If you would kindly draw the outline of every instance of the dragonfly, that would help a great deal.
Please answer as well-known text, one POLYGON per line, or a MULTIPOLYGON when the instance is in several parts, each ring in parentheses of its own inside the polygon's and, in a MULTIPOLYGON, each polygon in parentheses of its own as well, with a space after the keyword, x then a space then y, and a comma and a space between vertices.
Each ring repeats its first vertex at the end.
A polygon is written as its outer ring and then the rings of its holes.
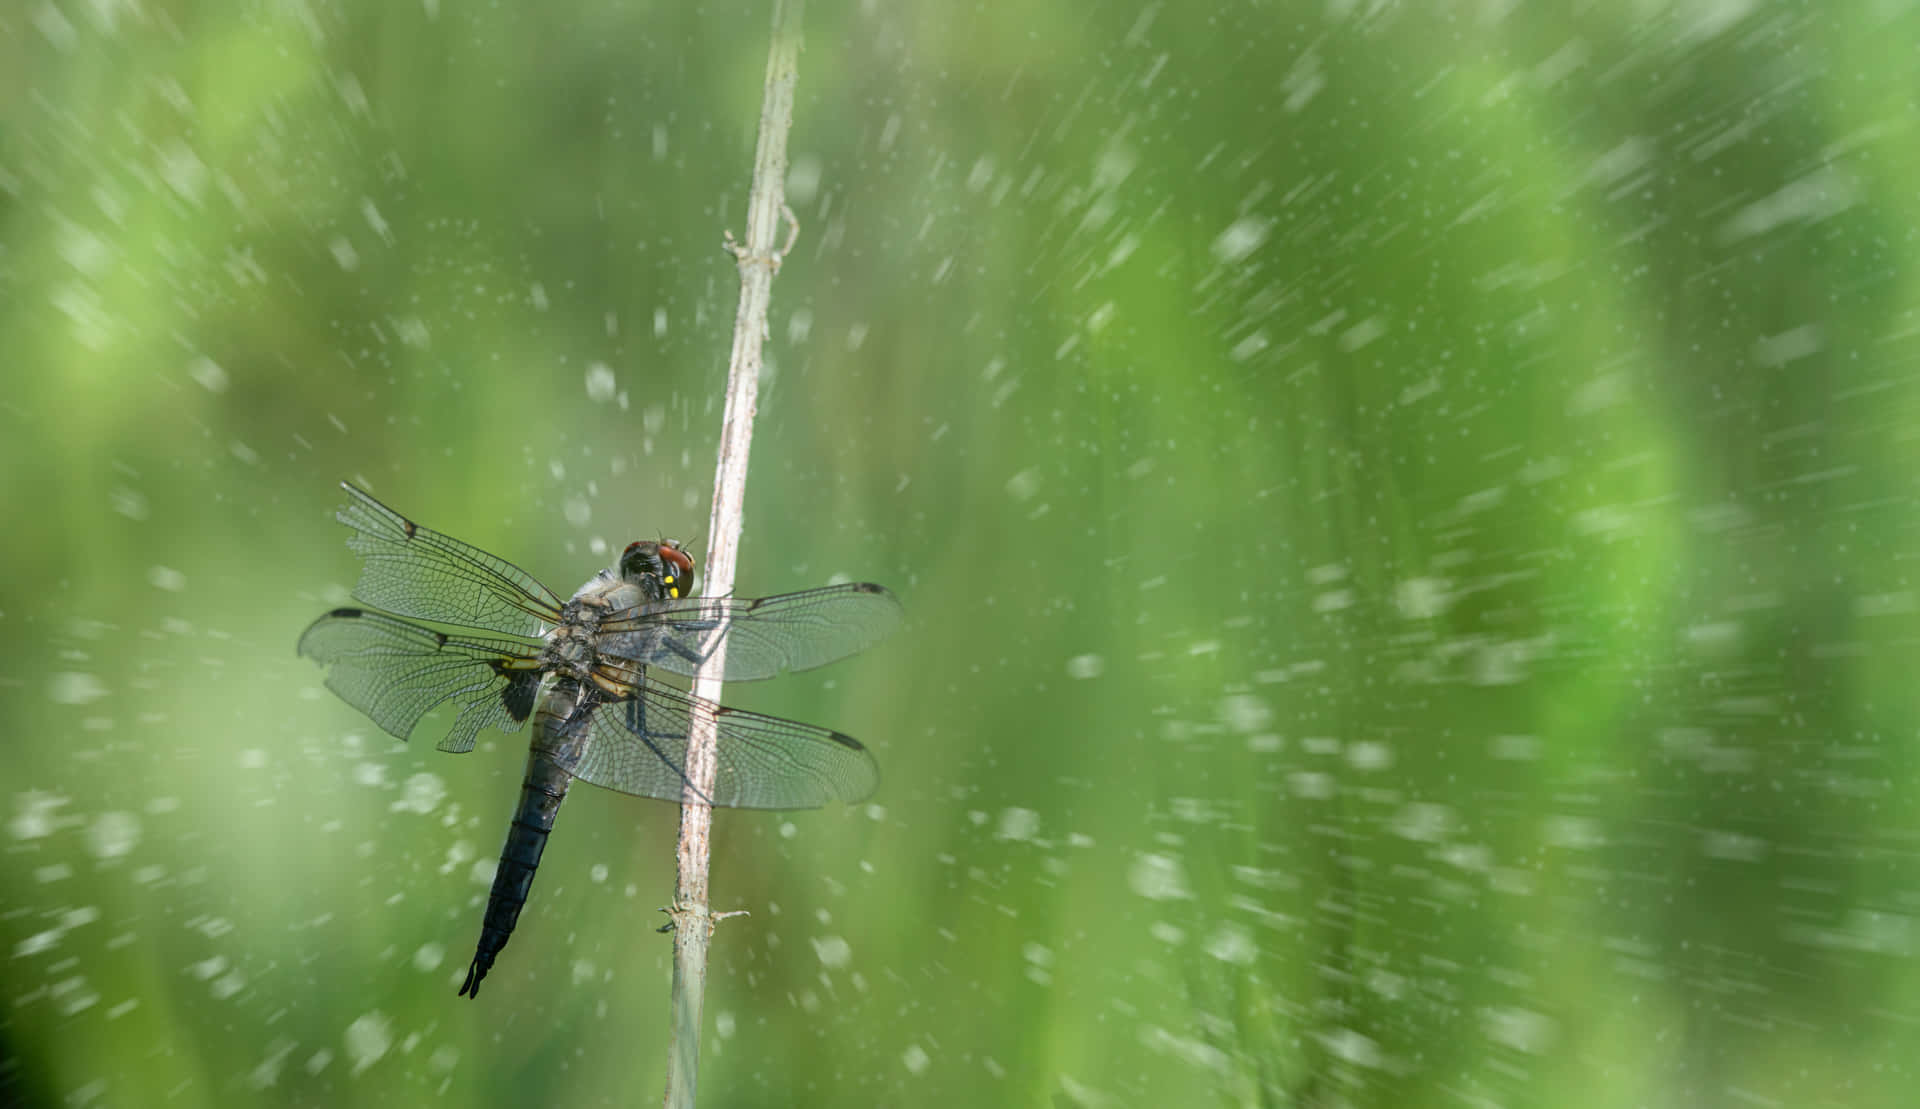
POLYGON ((862 581, 760 598, 694 597, 694 559, 673 540, 637 540, 565 601, 515 564, 408 519, 350 483, 341 484, 351 500, 335 517, 354 532, 347 544, 363 561, 353 598, 366 607, 336 607, 305 629, 297 651, 324 667, 326 687, 403 742, 434 709, 449 705, 454 716, 437 749, 454 754, 472 751, 483 728, 512 733, 533 722, 521 795, 493 881, 475 955, 459 994, 473 998, 515 928, 560 806, 574 780, 635 796, 680 802, 690 789, 685 769, 689 727, 698 713, 716 724, 718 773, 703 800, 717 807, 781 810, 864 800, 878 787, 878 765, 863 744, 838 731, 719 705, 649 677, 648 669, 694 677, 706 664, 724 681, 755 680, 826 665, 870 647, 899 625, 903 608, 886 587, 862 581))

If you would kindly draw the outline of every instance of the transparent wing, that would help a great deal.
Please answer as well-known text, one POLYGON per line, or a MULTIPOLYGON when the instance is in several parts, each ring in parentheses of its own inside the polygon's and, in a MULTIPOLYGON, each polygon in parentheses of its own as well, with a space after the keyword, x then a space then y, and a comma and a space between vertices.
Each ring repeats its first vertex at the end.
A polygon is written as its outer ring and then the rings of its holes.
POLYGON ((365 562, 353 596, 364 603, 403 616, 527 636, 538 635, 542 624, 557 623, 562 601, 525 571, 491 554, 411 521, 350 484, 341 484, 353 501, 337 513, 337 519, 357 532, 347 543, 365 562))
MULTIPOLYGON (((718 741, 718 771, 709 803, 719 807, 754 809, 810 809, 834 800, 853 802, 869 797, 878 784, 878 767, 869 752, 855 739, 828 729, 715 705, 718 741)), ((608 789, 639 796, 678 801, 683 797, 686 748, 693 698, 679 689, 642 681, 629 698, 603 700, 590 720, 588 749, 574 772, 577 778, 608 789)))
POLYGON ((596 645, 599 653, 658 667, 676 675, 693 676, 703 661, 723 642, 726 648, 723 681, 764 679, 782 672, 807 670, 847 657, 877 643, 897 626, 903 613, 897 598, 884 587, 869 583, 851 583, 763 598, 705 598, 648 604, 614 614, 602 623, 596 645))
POLYGON ((299 654, 319 661, 326 670, 325 685, 392 735, 406 741, 421 718, 441 703, 452 702, 461 710, 447 736, 438 745, 440 750, 458 753, 472 750, 477 732, 486 726, 514 732, 528 717, 539 689, 538 658, 523 644, 502 640, 450 636, 387 615, 356 608, 340 608, 320 618, 303 633, 298 645, 299 654))

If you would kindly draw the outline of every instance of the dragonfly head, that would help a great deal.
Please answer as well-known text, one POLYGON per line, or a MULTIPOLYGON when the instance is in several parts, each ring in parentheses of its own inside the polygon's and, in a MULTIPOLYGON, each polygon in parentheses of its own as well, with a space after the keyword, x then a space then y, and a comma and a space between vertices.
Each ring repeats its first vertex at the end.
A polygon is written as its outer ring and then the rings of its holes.
POLYGON ((657 541, 642 540, 631 543, 622 554, 618 566, 621 579, 660 599, 680 599, 690 595, 695 584, 694 560, 673 540, 664 539, 657 541))

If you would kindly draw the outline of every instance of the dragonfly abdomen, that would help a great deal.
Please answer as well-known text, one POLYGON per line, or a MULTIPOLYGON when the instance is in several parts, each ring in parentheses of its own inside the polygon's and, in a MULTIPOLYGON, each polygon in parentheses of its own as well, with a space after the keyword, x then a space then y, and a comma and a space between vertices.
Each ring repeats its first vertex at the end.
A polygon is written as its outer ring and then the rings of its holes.
POLYGON ((477 998, 478 988, 500 951, 505 947, 526 901, 541 857, 572 776, 537 746, 530 756, 519 802, 493 881, 477 951, 459 994, 477 998))

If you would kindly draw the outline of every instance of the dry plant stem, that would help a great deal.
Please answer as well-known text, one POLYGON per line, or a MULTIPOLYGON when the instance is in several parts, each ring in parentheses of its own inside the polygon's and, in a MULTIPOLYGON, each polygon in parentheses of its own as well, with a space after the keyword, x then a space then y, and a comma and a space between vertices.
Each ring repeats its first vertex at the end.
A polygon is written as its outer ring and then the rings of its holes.
MULTIPOLYGON (((798 0, 775 0, 772 39, 768 60, 744 245, 729 244, 737 260, 741 282, 709 533, 712 543, 706 577, 706 594, 722 597, 732 592, 743 512, 744 490, 773 276, 781 258, 775 247, 784 209, 784 180, 787 168, 786 143, 792 120, 802 3, 798 0)), ((689 740, 677 857, 678 878, 671 916, 674 928, 673 1031, 665 1105, 670 1109, 691 1109, 695 1102, 708 947, 716 917, 709 908, 708 870, 711 809, 707 803, 716 775, 714 722, 710 715, 696 711, 689 740)), ((718 677, 701 676, 694 681, 695 699, 715 703, 721 691, 718 677)), ((716 676, 724 670, 724 654, 709 661, 704 670, 716 676)))

